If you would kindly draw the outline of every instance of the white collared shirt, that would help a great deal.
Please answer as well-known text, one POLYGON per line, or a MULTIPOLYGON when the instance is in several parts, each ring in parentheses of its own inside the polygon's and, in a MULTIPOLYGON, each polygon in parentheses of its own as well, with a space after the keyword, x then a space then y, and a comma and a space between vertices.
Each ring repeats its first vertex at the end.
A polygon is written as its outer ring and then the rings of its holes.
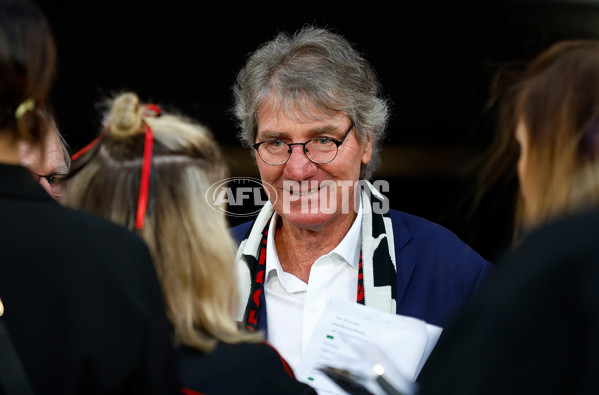
POLYGON ((358 214, 350 229, 341 242, 329 253, 317 259, 311 267, 309 279, 307 284, 293 275, 283 271, 278 257, 274 240, 274 232, 278 215, 274 214, 269 227, 268 233, 266 257, 266 278, 264 286, 267 314, 268 340, 282 355, 292 368, 296 368, 328 301, 336 297, 356 301, 360 250, 361 244, 362 202, 360 201, 358 214))

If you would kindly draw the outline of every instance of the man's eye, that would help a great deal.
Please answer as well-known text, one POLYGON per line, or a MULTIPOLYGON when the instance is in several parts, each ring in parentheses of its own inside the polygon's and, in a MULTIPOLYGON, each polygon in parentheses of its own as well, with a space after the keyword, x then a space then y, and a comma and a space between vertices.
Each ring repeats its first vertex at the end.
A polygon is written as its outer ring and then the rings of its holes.
POLYGON ((281 140, 274 140, 269 143, 274 147, 280 147, 285 145, 285 143, 281 140))
POLYGON ((322 138, 318 138, 314 139, 315 142, 322 145, 325 145, 331 142, 331 139, 326 137, 320 137, 322 138))
POLYGON ((50 185, 57 184, 61 184, 65 179, 65 175, 60 175, 56 174, 58 175, 49 175, 45 177, 50 185))

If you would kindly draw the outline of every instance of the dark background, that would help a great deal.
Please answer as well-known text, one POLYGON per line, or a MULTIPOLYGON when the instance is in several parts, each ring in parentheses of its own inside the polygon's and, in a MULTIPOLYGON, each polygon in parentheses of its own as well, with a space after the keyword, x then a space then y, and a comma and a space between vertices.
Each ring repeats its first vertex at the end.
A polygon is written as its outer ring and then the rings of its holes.
MULTIPOLYGON (((231 106, 231 85, 249 53, 281 31, 293 31, 305 24, 314 24, 337 31, 350 40, 373 64, 393 105, 383 156, 383 166, 374 178, 389 180, 391 207, 419 215, 448 227, 488 259, 496 261, 510 244, 515 184, 513 180, 489 193, 481 206, 472 207, 471 193, 476 186, 476 166, 470 166, 491 144, 494 134, 494 108, 487 105, 492 77, 505 64, 519 65, 558 39, 598 37, 599 7, 594 1, 522 1, 441 2, 437 1, 382 3, 375 2, 333 3, 281 2, 270 5, 257 2, 231 3, 156 1, 39 1, 55 33, 59 55, 58 74, 51 101, 61 130, 74 151, 83 146, 97 134, 100 117, 95 105, 106 96, 124 90, 134 90, 145 100, 176 108, 209 127, 228 155, 233 176, 258 176, 248 152, 239 148, 235 122, 228 112, 231 106)), ((232 225, 240 221, 236 218, 230 218, 232 225)))

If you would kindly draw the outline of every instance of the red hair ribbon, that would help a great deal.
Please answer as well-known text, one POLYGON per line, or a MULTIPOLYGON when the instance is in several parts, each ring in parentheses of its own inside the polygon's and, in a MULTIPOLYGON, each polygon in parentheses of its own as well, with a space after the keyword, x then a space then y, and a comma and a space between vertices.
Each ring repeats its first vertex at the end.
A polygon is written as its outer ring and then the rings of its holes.
POLYGON ((145 115, 147 116, 156 117, 160 116, 162 112, 160 107, 157 104, 151 103, 145 105, 145 115))
MULTIPOLYGON (((101 133, 92 141, 78 151, 71 155, 71 160, 74 161, 76 160, 95 146, 96 146, 101 139, 108 133, 108 129, 105 127, 101 133)), ((151 103, 145 105, 144 115, 148 117, 156 117, 160 116, 162 112, 160 107, 156 104, 151 103)))
POLYGON ((91 142, 73 154, 71 156, 71 160, 74 161, 98 144, 99 141, 107 134, 108 130, 107 128, 103 128, 105 129, 91 142))
POLYGON ((136 221, 135 225, 136 229, 142 229, 144 224, 145 215, 146 215, 149 194, 151 169, 152 164, 153 138, 153 133, 151 127, 146 124, 143 161, 137 210, 136 221))
MULTIPOLYGON (((136 229, 142 229, 144 224, 148 204, 150 188, 150 183, 152 163, 153 143, 154 143, 153 132, 149 124, 145 123, 146 127, 145 131, 144 152, 143 161, 137 210, 135 226, 136 229)), ((145 107, 147 116, 161 116, 161 110, 159 106, 155 104, 147 104, 145 107)))

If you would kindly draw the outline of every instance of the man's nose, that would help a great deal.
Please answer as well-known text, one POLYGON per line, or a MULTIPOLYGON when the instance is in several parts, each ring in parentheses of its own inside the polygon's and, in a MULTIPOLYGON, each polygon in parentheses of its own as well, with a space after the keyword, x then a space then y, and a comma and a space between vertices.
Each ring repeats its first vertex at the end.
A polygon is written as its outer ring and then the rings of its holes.
POLYGON ((309 159, 307 155, 304 151, 304 146, 298 145, 294 145, 290 147, 291 149, 291 154, 288 161, 286 162, 284 172, 289 179, 300 180, 306 179, 314 175, 318 166, 309 159))

